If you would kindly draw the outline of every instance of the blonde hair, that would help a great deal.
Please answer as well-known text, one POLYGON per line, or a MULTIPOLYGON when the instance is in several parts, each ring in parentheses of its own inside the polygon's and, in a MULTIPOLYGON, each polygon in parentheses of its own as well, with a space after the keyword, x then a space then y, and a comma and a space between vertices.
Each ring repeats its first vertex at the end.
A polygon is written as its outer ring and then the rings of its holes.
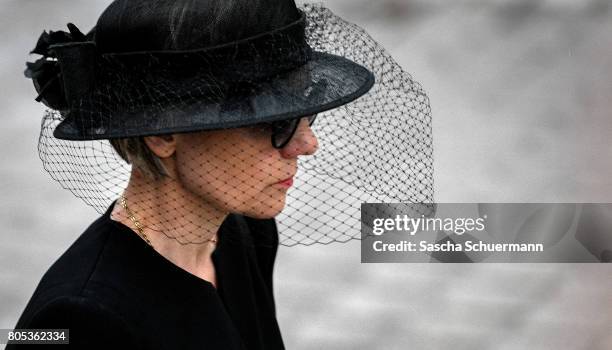
POLYGON ((143 137, 133 137, 129 138, 110 139, 110 144, 123 160, 142 171, 147 177, 154 180, 158 180, 168 175, 168 173, 160 158, 155 155, 148 147, 143 137))

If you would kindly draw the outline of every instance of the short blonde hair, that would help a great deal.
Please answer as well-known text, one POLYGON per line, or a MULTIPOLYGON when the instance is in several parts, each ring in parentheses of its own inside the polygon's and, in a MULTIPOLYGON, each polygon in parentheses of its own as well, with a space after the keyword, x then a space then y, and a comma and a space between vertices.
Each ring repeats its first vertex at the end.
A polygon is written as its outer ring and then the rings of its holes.
POLYGON ((131 137, 131 138, 109 139, 110 143, 114 149, 124 161, 136 167, 144 173, 148 177, 154 180, 158 180, 168 175, 168 173, 160 158, 153 153, 147 145, 143 137, 131 137))

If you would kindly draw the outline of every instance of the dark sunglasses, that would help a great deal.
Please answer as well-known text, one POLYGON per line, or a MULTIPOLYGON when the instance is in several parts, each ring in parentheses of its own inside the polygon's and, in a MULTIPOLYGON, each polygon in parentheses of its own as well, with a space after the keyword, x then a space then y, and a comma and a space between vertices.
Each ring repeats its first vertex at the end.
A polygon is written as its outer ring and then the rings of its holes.
MULTIPOLYGON (((280 149, 286 146, 294 135, 297 129, 302 118, 296 118, 294 119, 284 120, 267 123, 266 124, 272 131, 271 141, 274 148, 280 149)), ((311 127, 316 119, 316 115, 306 116, 308 122, 311 127)))

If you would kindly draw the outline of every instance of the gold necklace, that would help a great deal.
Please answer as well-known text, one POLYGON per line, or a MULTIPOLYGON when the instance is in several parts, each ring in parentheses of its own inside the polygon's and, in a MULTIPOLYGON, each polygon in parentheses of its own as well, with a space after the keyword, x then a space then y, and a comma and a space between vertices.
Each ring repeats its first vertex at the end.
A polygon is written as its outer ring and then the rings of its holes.
POLYGON ((136 218, 128 207, 126 199, 124 195, 121 195, 120 199, 120 203, 126 212, 126 213, 129 218, 133 223, 142 239, 145 240, 146 243, 153 248, 153 246, 151 242, 147 236, 144 232, 144 229, 142 225, 136 218))
MULTIPOLYGON (((144 232, 144 227, 134 215, 129 208, 127 204, 127 201, 123 193, 120 197, 120 203, 126 212, 128 217, 133 223, 137 230, 139 235, 144 239, 147 244, 153 248, 153 246, 147 235, 144 232)), ((206 241, 216 244, 219 241, 215 238, 211 238, 206 241)))

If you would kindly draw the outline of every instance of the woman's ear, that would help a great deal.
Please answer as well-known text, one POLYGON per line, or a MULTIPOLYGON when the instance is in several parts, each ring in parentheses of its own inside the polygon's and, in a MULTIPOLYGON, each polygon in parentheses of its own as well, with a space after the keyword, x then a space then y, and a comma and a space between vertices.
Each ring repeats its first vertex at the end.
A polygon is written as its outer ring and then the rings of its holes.
POLYGON ((157 157, 162 158, 167 158, 173 155, 176 149, 176 137, 173 135, 162 135, 158 136, 147 136, 143 138, 145 142, 149 148, 157 157))

